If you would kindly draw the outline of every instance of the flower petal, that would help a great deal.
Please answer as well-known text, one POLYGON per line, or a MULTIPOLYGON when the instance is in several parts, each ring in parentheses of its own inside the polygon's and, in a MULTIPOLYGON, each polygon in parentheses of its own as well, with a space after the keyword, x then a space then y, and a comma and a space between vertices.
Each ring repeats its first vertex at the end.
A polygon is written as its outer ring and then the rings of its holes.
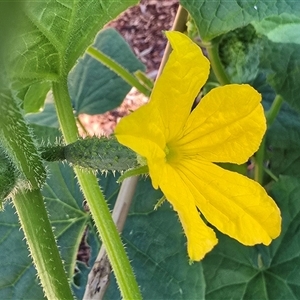
POLYGON ((155 101, 155 105, 161 114, 161 126, 166 129, 166 139, 170 140, 181 131, 190 113, 193 103, 201 88, 207 80, 209 72, 209 62, 203 54, 200 48, 185 35, 179 32, 174 31, 165 33, 173 49, 170 55, 161 75, 156 83, 150 99, 150 103, 155 101))
POLYGON ((129 147, 140 155, 151 159, 151 157, 156 158, 156 154, 159 157, 165 157, 164 149, 166 144, 163 128, 156 123, 156 120, 160 118, 160 113, 155 105, 150 103, 141 107, 137 110, 129 115, 121 119, 117 125, 115 129, 115 135, 120 143, 124 145, 129 147))
POLYGON ((266 122, 262 105, 260 103, 261 99, 261 95, 249 85, 244 85, 233 84, 212 89, 208 94, 203 97, 198 106, 194 109, 187 122, 184 131, 184 136, 172 147, 180 147, 180 151, 186 155, 196 155, 201 159, 216 162, 228 162, 240 164, 246 162, 249 157, 258 149, 266 129, 266 122))
POLYGON ((248 178, 237 173, 228 171, 211 163, 192 160, 194 161, 184 161, 179 165, 179 170, 184 181, 193 194, 196 200, 196 205, 208 221, 222 232, 246 245, 252 245, 260 243, 267 245, 280 234, 281 228, 281 219, 279 210, 273 199, 269 197, 264 189, 256 182, 248 178))
POLYGON ((168 60, 161 75, 157 81, 154 87, 149 104, 145 105, 148 108, 140 112, 141 108, 130 115, 123 118, 117 126, 115 131, 117 138, 127 132, 129 132, 135 136, 140 136, 141 132, 144 136, 148 136, 151 140, 155 140, 159 130, 161 135, 165 135, 166 141, 181 132, 185 122, 188 118, 195 98, 206 81, 209 73, 209 63, 202 53, 201 49, 185 35, 179 32, 174 31, 172 32, 165 32, 173 48, 168 60), (127 130, 130 126, 130 131, 127 130))
MULTIPOLYGON (((217 244, 217 239, 213 230, 206 225, 201 218, 195 204, 194 195, 190 192, 185 183, 180 177, 178 173, 170 166, 166 164, 161 170, 161 175, 159 185, 164 194, 175 210, 178 214, 188 240, 188 253, 190 258, 195 261, 201 260, 205 255, 208 252, 217 244)), ((151 172, 150 174, 152 179, 151 172)))

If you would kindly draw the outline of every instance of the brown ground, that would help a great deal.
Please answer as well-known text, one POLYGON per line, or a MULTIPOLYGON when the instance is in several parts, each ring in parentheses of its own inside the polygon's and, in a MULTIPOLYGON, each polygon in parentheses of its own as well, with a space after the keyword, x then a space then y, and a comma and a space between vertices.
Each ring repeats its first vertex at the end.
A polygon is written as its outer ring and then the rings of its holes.
MULTIPOLYGON (((150 78, 155 79, 161 62, 166 44, 166 39, 163 34, 163 31, 171 29, 178 7, 178 0, 141 0, 140 4, 129 9, 120 15, 118 18, 107 25, 109 27, 113 27, 119 31, 132 48, 136 55, 147 67, 146 73, 150 78)), ((120 118, 127 114, 130 110, 134 110, 149 100, 134 89, 127 95, 127 96, 120 107, 112 111, 101 115, 89 116, 84 114, 79 117, 81 122, 88 131, 90 135, 108 135, 112 133, 116 124, 120 118)))

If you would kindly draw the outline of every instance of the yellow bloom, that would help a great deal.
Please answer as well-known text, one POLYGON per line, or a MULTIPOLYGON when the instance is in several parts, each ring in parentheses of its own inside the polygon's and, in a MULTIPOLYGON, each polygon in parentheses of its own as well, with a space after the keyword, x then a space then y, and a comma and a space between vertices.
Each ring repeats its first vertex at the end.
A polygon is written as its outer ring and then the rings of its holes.
POLYGON ((228 162, 239 164, 244 163, 258 148, 266 129, 266 124, 260 96, 251 86, 234 84, 215 88, 202 98, 199 105, 191 112, 193 101, 206 81, 209 73, 209 62, 203 55, 199 47, 184 35, 178 32, 166 32, 167 36, 172 46, 173 50, 165 67, 153 90, 150 102, 120 121, 116 128, 115 134, 119 142, 127 146, 146 159, 154 188, 160 188, 179 216, 188 240, 188 254, 192 260, 198 261, 218 243, 214 231, 200 218, 200 212, 208 222, 224 233, 246 245, 252 245, 260 243, 267 245, 280 234, 281 222, 280 212, 275 203, 258 183, 240 174, 222 169, 213 163, 228 162))

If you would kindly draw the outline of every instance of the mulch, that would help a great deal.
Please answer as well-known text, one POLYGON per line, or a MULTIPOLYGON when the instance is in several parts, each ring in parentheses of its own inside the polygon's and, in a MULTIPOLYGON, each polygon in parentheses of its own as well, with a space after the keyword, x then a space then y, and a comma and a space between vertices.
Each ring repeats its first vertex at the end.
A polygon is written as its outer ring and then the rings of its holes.
POLYGON ((166 39, 162 31, 170 30, 173 24, 174 19, 179 5, 177 0, 169 0, 165 1, 157 0, 142 0, 139 5, 130 8, 119 16, 116 20, 110 22, 107 26, 116 28, 129 44, 137 56, 147 67, 147 72, 148 76, 154 79, 157 73, 164 51, 166 44, 166 39))

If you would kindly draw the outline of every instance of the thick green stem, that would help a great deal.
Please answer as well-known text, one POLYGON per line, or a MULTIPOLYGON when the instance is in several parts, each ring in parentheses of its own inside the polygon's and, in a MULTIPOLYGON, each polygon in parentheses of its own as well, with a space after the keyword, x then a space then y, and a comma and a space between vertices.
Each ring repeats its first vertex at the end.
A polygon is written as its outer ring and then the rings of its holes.
POLYGON ((94 58, 109 68, 121 77, 129 84, 132 86, 136 87, 140 92, 147 96, 149 96, 151 91, 139 82, 140 81, 127 70, 113 60, 102 52, 90 46, 87 50, 87 53, 94 58))
MULTIPOLYGON (((263 177, 265 169, 264 167, 264 163, 265 147, 266 137, 264 137, 261 144, 259 149, 255 155, 255 164, 254 179, 261 184, 263 184, 263 177)), ((269 110, 265 113, 268 127, 271 126, 279 112, 282 104, 284 100, 283 99, 280 95, 276 95, 272 104, 269 110)))
MULTIPOLYGON (((131 267, 124 248, 121 239, 114 223, 103 195, 99 187, 97 179, 95 175, 80 168, 74 168, 74 169, 81 187, 102 240, 117 280, 123 299, 141 299, 140 292, 131 267)), ((68 92, 67 84, 66 81, 59 83, 53 83, 53 92, 58 116, 62 131, 66 140, 67 144, 74 142, 77 138, 77 129, 68 92)))
POLYGON ((206 48, 207 52, 211 65, 211 66, 216 77, 220 84, 223 85, 230 84, 230 81, 226 73, 222 63, 220 59, 219 52, 219 42, 215 40, 212 40, 212 41, 204 43, 204 45, 206 48))
POLYGON ((29 248, 46 296, 49 299, 73 299, 73 297, 69 284, 54 237, 47 213, 40 190, 35 190, 29 191, 19 190, 13 198, 13 202, 19 217, 20 222, 26 238, 29 248))

